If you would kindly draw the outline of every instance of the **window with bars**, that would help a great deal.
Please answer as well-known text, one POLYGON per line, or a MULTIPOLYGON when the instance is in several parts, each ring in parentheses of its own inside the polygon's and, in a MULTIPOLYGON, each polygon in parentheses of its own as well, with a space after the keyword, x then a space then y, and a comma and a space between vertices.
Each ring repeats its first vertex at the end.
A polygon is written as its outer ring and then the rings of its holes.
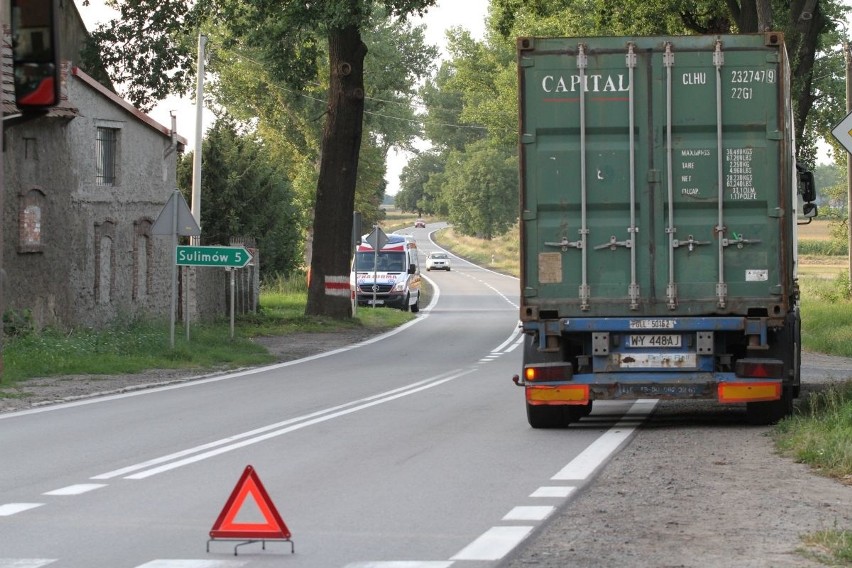
POLYGON ((118 147, 119 129, 106 127, 98 127, 96 138, 96 185, 111 186, 117 185, 118 163, 118 147))

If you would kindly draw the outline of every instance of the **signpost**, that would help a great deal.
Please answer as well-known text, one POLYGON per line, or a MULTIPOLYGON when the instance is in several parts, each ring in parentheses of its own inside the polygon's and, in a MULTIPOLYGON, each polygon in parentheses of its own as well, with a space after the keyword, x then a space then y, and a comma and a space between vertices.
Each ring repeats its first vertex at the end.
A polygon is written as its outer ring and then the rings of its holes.
MULTIPOLYGON (((845 50, 846 64, 846 109, 848 113, 844 119, 836 126, 831 131, 836 140, 844 147, 849 154, 852 154, 852 112, 850 112, 852 103, 852 66, 852 55, 850 55, 850 45, 847 43, 845 50)), ((852 156, 847 156, 847 190, 848 198, 847 203, 852 205, 852 156)), ((849 247, 848 262, 848 267, 852 275, 852 224, 848 225, 848 243, 849 247)), ((846 209, 849 210, 849 204, 846 209)))
POLYGON ((377 307, 376 301, 377 297, 377 272, 378 256, 379 250, 385 246, 388 241, 388 237, 378 225, 374 225, 373 231, 367 236, 366 241, 371 245, 374 250, 373 283, 373 299, 372 304, 373 308, 377 307))
POLYGON ((230 336, 233 340, 234 332, 234 309, 235 269, 245 267, 252 259, 251 253, 243 246, 230 247, 222 246, 197 246, 177 245, 175 256, 177 265, 211 267, 223 267, 229 270, 230 274, 230 336))
MULTIPOLYGON (((151 229, 151 233, 155 235, 170 235, 173 244, 176 248, 179 236, 200 236, 201 230, 179 190, 175 189, 151 229)), ((177 289, 177 265, 175 261, 172 271, 172 293, 170 315, 170 347, 174 350, 174 335, 177 289)), ((187 293, 187 312, 185 317, 187 326, 187 340, 189 335, 189 322, 188 313, 189 297, 187 293)))

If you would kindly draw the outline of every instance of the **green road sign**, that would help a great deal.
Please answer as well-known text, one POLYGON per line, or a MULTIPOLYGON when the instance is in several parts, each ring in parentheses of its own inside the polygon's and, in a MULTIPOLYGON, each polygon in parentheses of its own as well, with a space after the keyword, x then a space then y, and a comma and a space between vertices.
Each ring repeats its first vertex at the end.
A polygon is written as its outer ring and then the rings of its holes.
POLYGON ((252 260, 252 256, 244 246, 233 247, 215 246, 193 246, 177 245, 176 250, 176 265, 219 267, 232 267, 241 268, 245 266, 252 260))

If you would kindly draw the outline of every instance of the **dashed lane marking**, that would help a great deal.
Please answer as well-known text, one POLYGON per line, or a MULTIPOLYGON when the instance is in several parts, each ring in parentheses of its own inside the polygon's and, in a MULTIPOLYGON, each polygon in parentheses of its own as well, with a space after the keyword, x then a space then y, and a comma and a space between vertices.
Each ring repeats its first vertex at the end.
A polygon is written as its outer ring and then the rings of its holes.
POLYGON ((555 475, 550 479, 557 481, 586 480, 611 456, 624 441, 630 437, 645 417, 653 411, 657 401, 640 399, 635 402, 621 420, 596 440, 555 475))
POLYGON ((504 521, 541 521, 547 518, 556 508, 552 506, 516 506, 501 519, 504 521))
POLYGON ((454 562, 440 561, 375 561, 373 562, 359 562, 347 564, 344 568, 449 568, 454 562))
POLYGON ((534 526, 500 526, 491 528, 451 558, 451 560, 468 560, 491 561, 500 560, 513 549, 532 532, 534 526))
POLYGON ((59 496, 78 495, 92 491, 107 486, 106 484, 99 484, 92 483, 88 484, 77 484, 43 493, 43 495, 59 496))
POLYGON ((533 498, 566 498, 574 491, 575 487, 571 486, 544 486, 539 488, 529 496, 533 498))
POLYGON ((246 565, 248 562, 235 560, 216 560, 194 559, 157 559, 138 566, 137 568, 238 568, 246 565))
POLYGON ((44 503, 10 503, 8 504, 0 505, 0 517, 5 516, 9 516, 44 505, 44 503))

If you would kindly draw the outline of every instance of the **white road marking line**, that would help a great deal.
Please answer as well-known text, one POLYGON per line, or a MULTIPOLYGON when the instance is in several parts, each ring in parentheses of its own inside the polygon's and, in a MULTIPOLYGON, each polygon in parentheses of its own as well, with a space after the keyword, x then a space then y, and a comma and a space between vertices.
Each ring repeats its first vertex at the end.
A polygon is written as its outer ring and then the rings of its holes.
POLYGON ((575 489, 575 487, 569 486, 544 486, 539 488, 530 495, 530 497, 537 498, 567 498, 575 489))
POLYGON ((656 404, 657 400, 637 400, 618 423, 602 435, 577 456, 555 475, 551 479, 555 481, 580 480, 585 480, 612 455, 615 450, 631 435, 641 422, 638 417, 644 418, 651 412, 656 404))
POLYGON ((493 352, 502 352, 509 344, 513 342, 521 331, 517 324, 511 335, 501 344, 496 348, 491 351, 493 352))
POLYGON ((514 350, 521 345, 522 345, 523 341, 523 336, 516 341, 516 342, 511 345, 506 349, 505 349, 504 353, 508 353, 514 350))
POLYGON ((465 370, 454 370, 449 375, 445 373, 429 379, 383 393, 271 425, 161 457, 92 477, 91 479, 107 479, 123 475, 127 479, 142 479, 260 442, 310 426, 388 402, 432 388, 476 371, 472 368, 465 370), (153 465, 166 463, 166 465, 146 469, 153 465), (145 470, 132 475, 124 474, 139 470, 145 470), (179 458, 184 458, 177 461, 171 461, 179 458))
POLYGON ((158 559, 138 566, 137 568, 238 568, 246 565, 248 561, 222 560, 188 559, 158 559))
POLYGON ((0 558, 0 568, 41 568, 57 561, 57 559, 17 558, 0 558))
POLYGON ((8 504, 0 505, 0 517, 5 516, 9 516, 44 505, 44 503, 10 503, 8 504))
POLYGON ((345 565, 344 568, 449 568, 454 562, 440 561, 375 561, 373 562, 356 562, 345 565))
POLYGON ((451 558, 451 560, 473 560, 492 561, 501 559, 533 531, 534 526, 514 526, 510 527, 492 527, 458 553, 451 558))
POLYGON ((504 521, 541 521, 547 518, 556 508, 552 506, 516 506, 501 519, 504 521))
POLYGON ((63 495, 78 495, 107 486, 106 484, 77 484, 55 490, 43 493, 43 495, 52 495, 56 496, 63 495))

